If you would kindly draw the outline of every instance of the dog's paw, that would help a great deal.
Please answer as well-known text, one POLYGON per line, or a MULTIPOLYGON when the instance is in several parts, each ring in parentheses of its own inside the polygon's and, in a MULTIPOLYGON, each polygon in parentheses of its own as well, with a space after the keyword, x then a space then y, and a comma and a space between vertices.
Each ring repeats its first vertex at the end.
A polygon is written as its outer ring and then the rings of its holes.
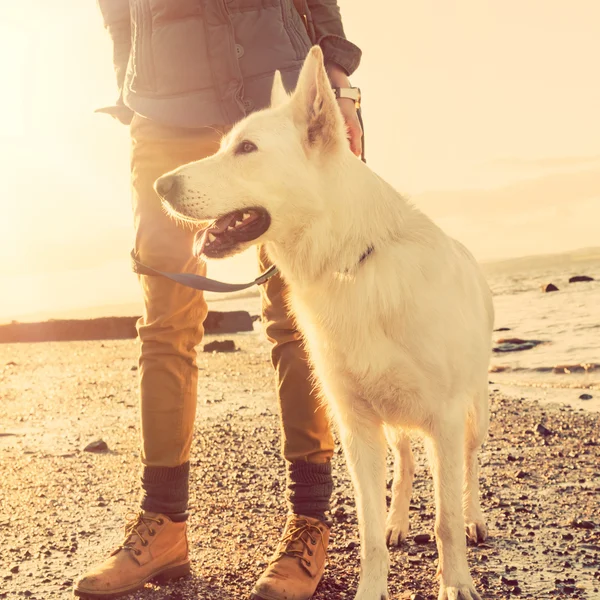
POLYGON ((486 540, 488 536, 488 530, 485 522, 483 518, 476 520, 469 520, 465 523, 465 527, 467 539, 468 544, 476 545, 486 540))
POLYGON ((389 600, 389 594, 388 596, 387 586, 374 586, 364 585, 366 586, 359 585, 356 595, 354 600, 389 600))
POLYGON ((441 584, 438 600, 482 600, 482 598, 473 586, 473 584, 450 586, 448 586, 441 584))
POLYGON ((404 518, 390 518, 389 515, 386 524, 386 543, 388 547, 397 546, 407 539, 409 528, 409 524, 408 515, 404 518))

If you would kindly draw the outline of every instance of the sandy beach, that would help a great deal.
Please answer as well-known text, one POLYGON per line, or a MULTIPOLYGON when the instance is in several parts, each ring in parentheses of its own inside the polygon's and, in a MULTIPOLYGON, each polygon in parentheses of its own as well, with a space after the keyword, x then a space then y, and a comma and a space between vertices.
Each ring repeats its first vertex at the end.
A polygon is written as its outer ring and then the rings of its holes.
MULTIPOLYGON (((71 597, 73 580, 121 541, 124 518, 138 507, 138 471, 137 344, 135 340, 0 345, 0 460, 2 467, 0 505, 0 598, 57 599, 71 597), (94 454, 83 450, 89 442, 104 439, 109 451, 94 454)), ((600 598, 600 428, 597 413, 554 404, 540 404, 527 397, 508 397, 491 384, 491 433, 481 455, 482 504, 492 535, 486 543, 467 551, 473 575, 483 598, 600 598)), ((224 354, 199 353, 200 389, 192 467, 190 528, 193 576, 163 587, 151 585, 131 597, 140 600, 229 599, 248 598, 252 584, 265 566, 284 519, 284 463, 279 453, 278 414, 268 345, 257 324, 255 333, 205 338, 234 340, 239 352, 224 354)), ((436 550, 433 535, 434 511, 431 481, 420 442, 416 443, 417 470, 411 508, 411 537, 403 546, 391 550, 390 598, 437 599, 436 550), (430 534, 430 542, 417 545, 414 535, 430 534)), ((315 600, 353 598, 358 579, 358 533, 352 489, 341 453, 334 460, 333 528, 329 564, 315 600)))

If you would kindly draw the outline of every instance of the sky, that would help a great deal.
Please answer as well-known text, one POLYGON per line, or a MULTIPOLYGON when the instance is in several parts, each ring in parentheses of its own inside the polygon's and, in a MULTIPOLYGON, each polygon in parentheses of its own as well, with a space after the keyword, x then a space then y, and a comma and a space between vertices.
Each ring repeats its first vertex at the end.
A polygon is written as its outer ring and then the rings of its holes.
MULTIPOLYGON (((377 2, 339 0, 347 36, 363 49, 363 62, 351 81, 362 88, 368 164, 452 235, 464 242, 481 261, 531 254, 556 252, 600 244, 600 81, 596 64, 600 53, 600 4, 595 0, 444 0, 377 2)), ((5 85, 0 101, 0 159, 3 189, 0 218, 0 320, 41 312, 47 313, 140 302, 137 280, 130 271, 128 255, 132 238, 129 180, 128 129, 94 109, 113 103, 116 96, 110 43, 95 2, 76 0, 37 1, 0 4, 0 65, 5 85)), ((230 281, 250 280, 256 273, 254 252, 208 266, 210 275, 230 281)))

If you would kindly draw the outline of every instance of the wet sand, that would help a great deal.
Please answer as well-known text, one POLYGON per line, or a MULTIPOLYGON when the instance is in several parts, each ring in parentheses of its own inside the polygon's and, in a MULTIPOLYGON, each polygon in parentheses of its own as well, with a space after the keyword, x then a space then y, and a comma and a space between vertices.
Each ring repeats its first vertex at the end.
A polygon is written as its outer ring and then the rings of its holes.
MULTIPOLYGON (((71 597, 73 580, 120 542, 125 515, 137 509, 138 473, 137 342, 125 341, 8 344, 0 346, 0 598, 58 599, 71 597), (100 437, 108 444, 109 452, 94 454, 82 451, 86 444, 100 437)), ((481 454, 482 503, 492 537, 484 544, 467 550, 473 576, 484 598, 571 598, 600 599, 600 431, 599 414, 522 398, 510 398, 491 384, 491 435, 481 454), (551 433, 543 436, 537 425, 544 425, 551 433)), ((194 575, 161 588, 150 584, 129 598, 155 600, 248 598, 253 583, 265 567, 284 520, 284 463, 279 453, 279 422, 268 343, 258 330, 254 333, 205 339, 233 339, 240 350, 230 354, 199 354, 200 392, 192 464, 190 536, 194 575)), ((428 600, 437 598, 438 584, 435 578, 437 554, 434 542, 416 544, 412 537, 425 532, 433 538, 434 509, 431 479, 420 442, 416 442, 416 483, 411 504, 410 541, 391 551, 390 599, 408 598, 417 593, 428 600)), ((329 564, 315 600, 353 598, 358 579, 358 534, 352 490, 342 455, 338 452, 334 460, 333 528, 329 564)))

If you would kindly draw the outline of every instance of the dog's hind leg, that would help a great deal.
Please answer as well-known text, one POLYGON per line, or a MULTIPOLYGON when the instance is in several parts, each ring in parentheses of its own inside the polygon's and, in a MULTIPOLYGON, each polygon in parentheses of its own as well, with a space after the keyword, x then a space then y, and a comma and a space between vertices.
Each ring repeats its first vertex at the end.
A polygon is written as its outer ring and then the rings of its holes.
POLYGON ((480 506, 479 491, 479 480, 478 453, 487 434, 489 417, 487 393, 487 388, 484 397, 478 401, 473 412, 467 420, 465 442, 465 469, 463 491, 463 508, 467 538, 471 543, 476 544, 486 540, 488 532, 484 517, 480 506))
MULTIPOLYGON (((464 454, 465 414, 456 414, 446 416, 435 424, 427 443, 434 483, 436 506, 436 514, 435 531, 439 555, 439 565, 438 572, 441 577, 441 584, 438 600, 481 600, 481 596, 475 590, 468 566, 466 552, 466 543, 462 505, 462 485, 465 458, 464 454)), ((454 405, 463 403, 460 398, 454 405)))
POLYGON ((412 487, 414 475, 414 460, 410 444, 410 440, 406 433, 401 429, 386 426, 385 430, 387 439, 394 456, 394 471, 391 503, 386 522, 386 539, 388 546, 398 545, 407 538, 409 527, 409 505, 412 492, 412 487))
POLYGON ((357 411, 353 410, 345 415, 340 426, 340 435, 350 473, 354 485, 361 545, 361 571, 360 580, 355 600, 384 600, 388 598, 387 587, 387 579, 389 567, 389 556, 385 541, 385 517, 386 513, 385 490, 386 464, 385 460, 387 447, 382 423, 367 411, 361 411, 362 415, 357 415, 357 411))

